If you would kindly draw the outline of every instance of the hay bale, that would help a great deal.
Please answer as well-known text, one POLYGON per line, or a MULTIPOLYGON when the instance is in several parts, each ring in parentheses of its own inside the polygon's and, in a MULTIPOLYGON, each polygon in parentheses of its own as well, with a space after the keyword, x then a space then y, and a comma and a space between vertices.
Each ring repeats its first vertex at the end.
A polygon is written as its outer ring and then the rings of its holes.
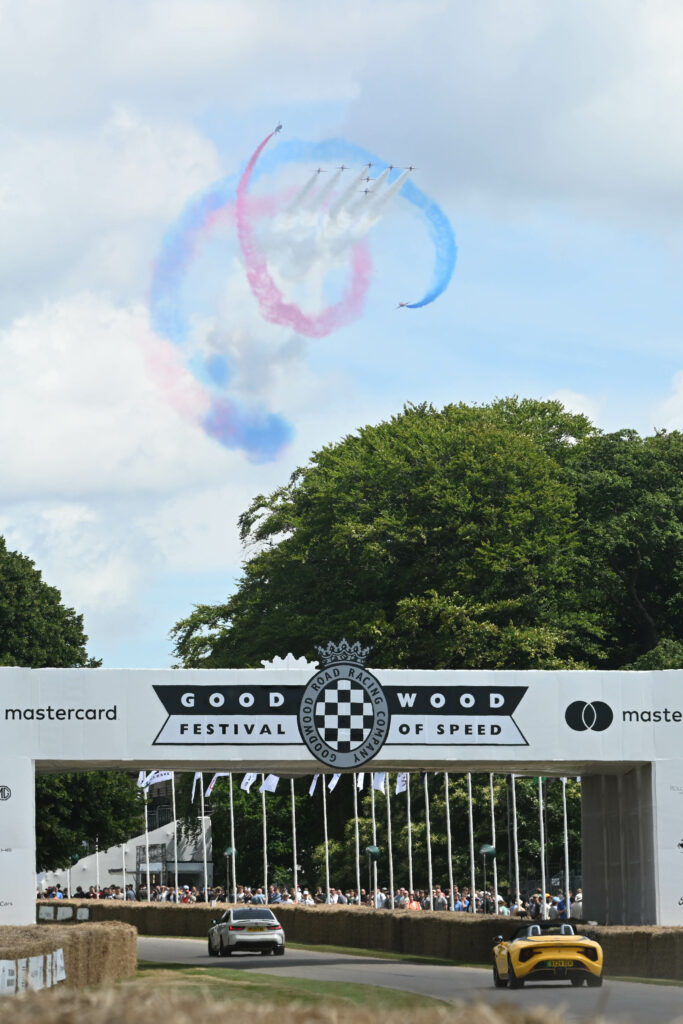
MULTIPOLYGON (((126 1024, 143 1021, 147 1024, 195 1024, 199 1019, 204 1024, 224 1024, 226 1017, 226 1002, 212 1001, 198 992, 191 995, 152 987, 148 990, 136 985, 85 992, 57 990, 33 994, 21 999, 8 998, 0 1002, 0 1024, 72 1024, 76 1021, 84 1021, 88 1024, 126 1024)), ((231 1002, 227 1012, 249 1020, 251 1024, 300 1024, 303 1019, 309 1024, 405 1024, 405 1013, 400 1011, 384 1012, 356 1005, 346 1006, 292 1003, 284 1005, 252 1000, 248 1003, 231 1002)), ((441 1007, 411 1013, 411 1024, 541 1024, 567 1024, 567 1018, 560 1012, 542 1007, 519 1009, 508 1006, 495 1007, 482 1004, 464 1004, 453 1008, 441 1007)))
POLYGON ((66 977, 65 985, 75 988, 134 977, 137 967, 136 941, 138 935, 133 927, 116 921, 103 924, 83 923, 76 928, 70 925, 54 925, 47 928, 41 925, 0 927, 0 960, 15 960, 52 953, 59 948, 64 950, 66 977))

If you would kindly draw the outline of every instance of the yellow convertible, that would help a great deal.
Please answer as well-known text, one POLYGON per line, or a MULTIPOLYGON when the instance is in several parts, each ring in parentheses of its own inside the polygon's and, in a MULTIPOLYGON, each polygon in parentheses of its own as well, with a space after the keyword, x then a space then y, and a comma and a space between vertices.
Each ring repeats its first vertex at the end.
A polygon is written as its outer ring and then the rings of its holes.
POLYGON ((556 922, 528 923, 519 928, 509 940, 504 940, 502 936, 496 936, 493 952, 493 978, 495 987, 521 988, 528 981, 569 980, 573 986, 581 986, 584 980, 589 987, 602 986, 603 958, 602 948, 596 941, 576 934, 572 924, 556 922))

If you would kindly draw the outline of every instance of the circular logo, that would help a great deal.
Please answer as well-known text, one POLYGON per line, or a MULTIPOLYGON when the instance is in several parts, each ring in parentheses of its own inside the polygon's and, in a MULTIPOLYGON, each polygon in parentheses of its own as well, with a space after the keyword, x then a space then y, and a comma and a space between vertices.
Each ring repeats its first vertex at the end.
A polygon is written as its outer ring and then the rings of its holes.
POLYGON ((0 801, 6 801, 10 799, 11 795, 11 788, 5 785, 0 785, 0 801))
POLYGON ((320 761, 338 768, 354 768, 373 758, 384 743, 388 734, 390 716, 386 697, 378 680, 370 673, 357 664, 338 663, 321 670, 309 680, 302 695, 298 719, 301 736, 309 751, 320 761))
POLYGON ((588 730, 599 732, 604 731, 613 723, 613 710, 605 703, 601 701, 586 702, 580 701, 575 701, 568 706, 565 713, 565 719, 568 726, 575 731, 584 731, 588 730))

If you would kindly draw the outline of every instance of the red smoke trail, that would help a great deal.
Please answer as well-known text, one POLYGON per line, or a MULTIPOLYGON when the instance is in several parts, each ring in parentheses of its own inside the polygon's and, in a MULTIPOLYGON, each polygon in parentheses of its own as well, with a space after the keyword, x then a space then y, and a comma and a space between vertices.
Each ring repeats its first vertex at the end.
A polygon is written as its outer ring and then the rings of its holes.
POLYGON ((269 322, 288 326, 308 337, 320 338, 356 319, 362 311, 365 296, 369 286, 372 264, 368 246, 363 242, 359 243, 352 249, 351 268, 351 280, 345 294, 340 301, 328 307, 316 315, 307 315, 297 306, 286 301, 269 272, 266 259, 259 250, 253 235, 249 214, 248 189, 254 168, 262 152, 275 133, 266 137, 251 157, 237 187, 236 200, 236 218, 238 239, 245 262, 248 281, 264 318, 269 322))

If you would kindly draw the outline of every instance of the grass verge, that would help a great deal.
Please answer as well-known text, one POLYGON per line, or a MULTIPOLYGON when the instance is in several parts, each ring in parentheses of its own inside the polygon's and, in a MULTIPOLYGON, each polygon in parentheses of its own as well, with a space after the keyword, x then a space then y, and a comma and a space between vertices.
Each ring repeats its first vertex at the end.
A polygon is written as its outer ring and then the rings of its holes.
POLYGON ((311 1006, 319 1004, 339 1008, 359 1006, 372 1010, 397 1010, 409 1012, 431 1007, 443 1007, 448 1005, 443 1001, 412 993, 376 986, 338 982, 322 982, 306 979, 268 975, 253 971, 235 971, 227 967, 208 968, 143 962, 139 962, 137 978, 133 981, 120 983, 125 987, 141 985, 147 990, 151 987, 158 987, 165 991, 172 990, 225 1002, 249 1002, 262 1000, 280 1005, 289 1004, 294 1001, 311 1006))

